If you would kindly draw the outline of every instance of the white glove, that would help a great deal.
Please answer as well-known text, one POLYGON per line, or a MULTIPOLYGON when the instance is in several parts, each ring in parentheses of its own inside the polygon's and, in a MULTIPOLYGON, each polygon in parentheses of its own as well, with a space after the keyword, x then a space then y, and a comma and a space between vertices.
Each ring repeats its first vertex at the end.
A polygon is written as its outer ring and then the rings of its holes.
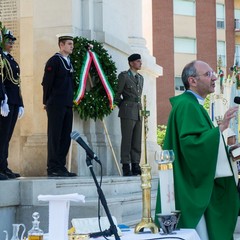
POLYGON ((19 107, 18 115, 18 119, 21 119, 23 117, 24 113, 24 107, 19 106, 21 107, 19 107))
POLYGON ((3 117, 7 117, 9 112, 11 111, 9 111, 9 107, 8 104, 4 101, 6 101, 6 99, 2 101, 1 106, 1 114, 3 117))

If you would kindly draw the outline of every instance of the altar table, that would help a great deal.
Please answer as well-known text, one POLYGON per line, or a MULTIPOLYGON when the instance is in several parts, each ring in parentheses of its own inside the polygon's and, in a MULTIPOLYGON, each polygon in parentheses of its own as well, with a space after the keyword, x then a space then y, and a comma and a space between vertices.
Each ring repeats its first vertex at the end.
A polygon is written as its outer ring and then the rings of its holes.
MULTIPOLYGON (((155 234, 153 234, 149 231, 137 234, 134 233, 133 229, 129 230, 131 231, 122 231, 122 236, 120 236, 121 240, 156 240, 161 239, 178 240, 201 240, 197 233, 194 229, 181 229, 177 231, 176 230, 176 234, 167 235, 163 235, 159 233, 155 234)), ((104 237, 101 237, 97 238, 90 238, 91 240, 95 239, 96 240, 105 240, 105 238, 104 237)), ((108 239, 113 240, 115 240, 115 237, 108 237, 108 239)))
MULTIPOLYGON (((175 232, 175 234, 165 235, 159 234, 161 233, 153 234, 149 231, 143 232, 144 233, 135 234, 133 229, 132 229, 128 231, 122 231, 122 236, 120 236, 120 239, 123 240, 159 240, 163 239, 174 240, 201 240, 197 233, 194 229, 181 229, 175 232)), ((96 238, 90 238, 90 240, 105 240, 105 238, 103 237, 100 237, 96 238)), ((49 240, 48 238, 48 234, 45 234, 44 236, 44 240, 49 240)), ((111 237, 106 237, 110 240, 115 240, 115 237, 113 236, 111 237)))

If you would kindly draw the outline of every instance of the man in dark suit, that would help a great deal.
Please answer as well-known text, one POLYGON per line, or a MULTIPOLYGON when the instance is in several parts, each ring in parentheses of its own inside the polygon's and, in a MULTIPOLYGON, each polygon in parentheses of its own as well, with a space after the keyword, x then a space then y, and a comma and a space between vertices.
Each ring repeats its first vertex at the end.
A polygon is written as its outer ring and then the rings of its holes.
POLYGON ((141 169, 139 165, 141 156, 141 147, 142 125, 142 120, 140 114, 142 107, 141 102, 141 98, 143 87, 143 83, 144 81, 143 76, 138 73, 141 68, 142 63, 140 54, 131 54, 128 58, 130 69, 127 71, 121 72, 118 77, 118 89, 115 97, 115 101, 119 108, 119 116, 121 120, 121 131, 122 135, 121 148, 121 160, 123 172, 123 176, 137 175, 141 174, 141 169))
POLYGON ((70 135, 72 128, 73 114, 72 110, 73 104, 73 68, 69 56, 73 50, 73 36, 59 36, 58 42, 60 51, 50 58, 47 62, 45 67, 43 81, 42 80, 43 92, 43 103, 45 106, 47 112, 48 122, 48 154, 47 173, 49 177, 73 177, 77 174, 68 171, 65 166, 66 164, 66 158, 70 145, 71 140, 70 135))
POLYGON ((0 128, 0 180, 5 180, 11 178, 11 179, 16 178, 21 176, 17 173, 12 172, 8 167, 8 160, 7 162, 9 144, 14 130, 17 119, 22 117, 24 113, 24 109, 20 86, 20 69, 18 64, 15 60, 10 53, 12 50, 14 43, 16 39, 13 35, 11 31, 7 30, 3 36, 4 40, 3 53, 2 55, 4 59, 3 78, 3 84, 5 95, 5 97, 1 105, 0 128))

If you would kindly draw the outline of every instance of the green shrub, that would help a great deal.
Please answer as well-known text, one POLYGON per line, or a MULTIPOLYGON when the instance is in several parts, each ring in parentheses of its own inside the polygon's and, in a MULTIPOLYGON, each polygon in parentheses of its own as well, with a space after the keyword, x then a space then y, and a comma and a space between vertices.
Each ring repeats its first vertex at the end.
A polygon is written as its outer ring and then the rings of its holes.
POLYGON ((158 146, 159 144, 162 148, 163 146, 163 144, 166 132, 167 126, 165 125, 158 125, 157 130, 157 140, 158 146))

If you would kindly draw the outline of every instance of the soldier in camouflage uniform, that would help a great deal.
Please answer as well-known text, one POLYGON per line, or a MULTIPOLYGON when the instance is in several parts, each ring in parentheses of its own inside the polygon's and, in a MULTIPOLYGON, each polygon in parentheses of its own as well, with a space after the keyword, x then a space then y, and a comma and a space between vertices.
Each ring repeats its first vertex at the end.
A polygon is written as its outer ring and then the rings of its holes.
POLYGON ((141 102, 141 98, 143 87, 144 80, 142 74, 141 76, 138 72, 141 68, 142 63, 140 54, 131 54, 128 58, 130 69, 127 71, 121 72, 118 77, 118 89, 115 97, 115 101, 119 108, 119 116, 121 120, 121 132, 122 136, 121 147, 121 160, 123 172, 123 176, 137 175, 141 174, 141 170, 139 165, 141 156, 141 147, 142 125, 142 120, 140 114, 142 107, 141 102))

